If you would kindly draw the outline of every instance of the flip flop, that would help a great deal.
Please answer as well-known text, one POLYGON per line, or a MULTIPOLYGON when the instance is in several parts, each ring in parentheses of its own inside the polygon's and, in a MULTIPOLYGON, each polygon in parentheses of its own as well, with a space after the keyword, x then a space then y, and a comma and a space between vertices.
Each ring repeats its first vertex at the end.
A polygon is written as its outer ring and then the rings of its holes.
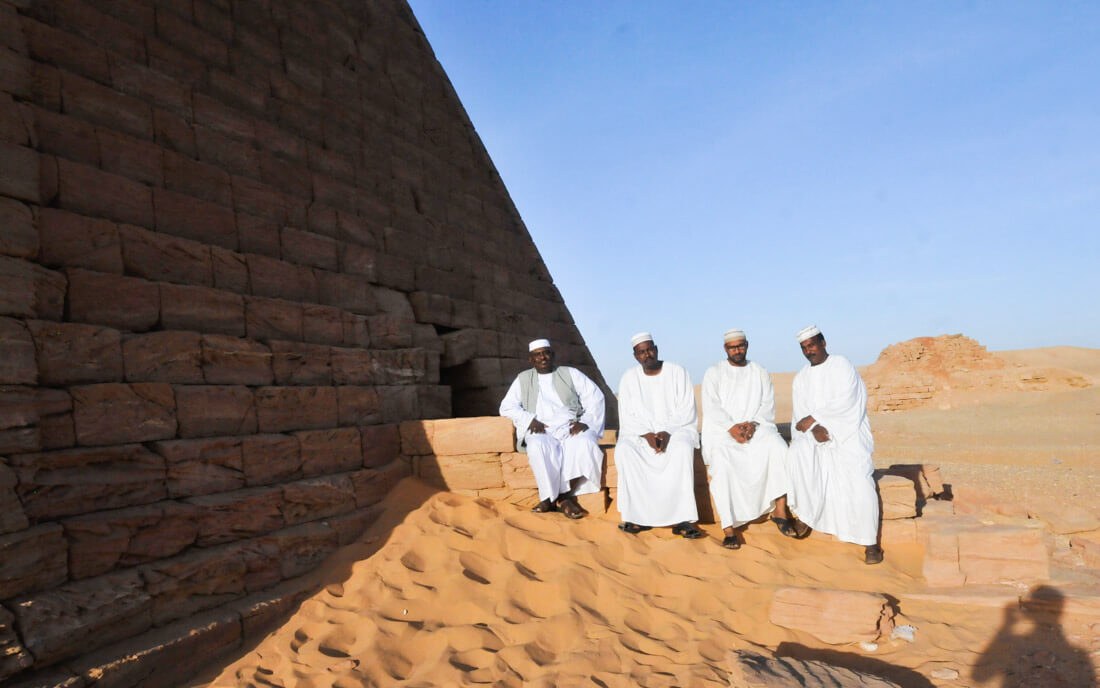
POLYGON ((530 510, 535 513, 549 513, 557 510, 552 501, 548 499, 540 502, 530 510))
POLYGON ((736 550, 741 547, 740 543, 736 535, 731 535, 725 537, 722 542, 722 546, 727 549, 736 550))
POLYGON ((618 525, 620 530, 630 534, 636 534, 645 531, 650 530, 651 526, 644 526, 629 522, 624 522, 618 525))
POLYGON ((683 522, 674 526, 672 529, 673 534, 679 535, 687 539, 696 539, 704 537, 706 535, 692 523, 683 522))

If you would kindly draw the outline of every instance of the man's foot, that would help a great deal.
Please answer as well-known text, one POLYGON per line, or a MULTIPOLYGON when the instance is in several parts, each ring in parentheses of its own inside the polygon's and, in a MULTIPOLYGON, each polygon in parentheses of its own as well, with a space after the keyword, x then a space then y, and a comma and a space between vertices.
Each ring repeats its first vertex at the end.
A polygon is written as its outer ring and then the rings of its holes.
POLYGON ((725 537, 722 542, 722 546, 727 549, 736 550, 741 547, 737 534, 733 534, 725 537))
POLYGON ((629 522, 624 522, 619 525, 619 529, 630 534, 636 534, 645 531, 650 530, 652 526, 644 526, 629 522))
POLYGON ((558 503, 558 507, 565 516, 570 519, 580 519, 589 513, 581 507, 574 497, 568 496, 559 499, 558 503))
POLYGON ((790 520, 794 538, 799 539, 803 539, 809 536, 813 529, 805 523, 792 516, 790 520))
POLYGON ((549 513, 557 510, 552 499, 545 499, 540 502, 534 507, 532 508, 532 512, 539 513, 549 513))
POLYGON ((884 553, 882 549, 879 545, 865 546, 865 564, 870 565, 881 563, 884 559, 884 553))
POLYGON ((673 526, 672 530, 673 534, 680 535, 687 539, 697 539, 705 536, 705 534, 693 524, 685 521, 673 526))
POLYGON ((794 538, 797 537, 794 527, 790 519, 773 516, 769 519, 774 523, 775 523, 779 531, 785 536, 794 538))

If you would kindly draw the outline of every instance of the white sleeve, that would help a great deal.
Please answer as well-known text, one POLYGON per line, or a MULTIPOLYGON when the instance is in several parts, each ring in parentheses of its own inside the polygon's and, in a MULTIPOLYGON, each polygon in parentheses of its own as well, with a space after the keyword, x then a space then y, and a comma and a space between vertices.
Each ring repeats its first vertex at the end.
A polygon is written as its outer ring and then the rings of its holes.
POLYGON ((720 374, 713 367, 705 372, 701 388, 701 399, 703 410, 703 425, 726 433, 735 423, 725 411, 722 406, 718 388, 720 374))
POLYGON ((534 413, 526 411, 522 408, 521 397, 521 388, 518 376, 512 383, 500 405, 499 411, 500 415, 509 418, 513 423, 516 429, 517 437, 524 438, 532 420, 536 417, 534 413))
POLYGON ((605 423, 605 399, 603 393, 593 381, 575 368, 569 368, 572 380, 584 412, 579 420, 586 425, 595 433, 597 437, 602 437, 605 423))

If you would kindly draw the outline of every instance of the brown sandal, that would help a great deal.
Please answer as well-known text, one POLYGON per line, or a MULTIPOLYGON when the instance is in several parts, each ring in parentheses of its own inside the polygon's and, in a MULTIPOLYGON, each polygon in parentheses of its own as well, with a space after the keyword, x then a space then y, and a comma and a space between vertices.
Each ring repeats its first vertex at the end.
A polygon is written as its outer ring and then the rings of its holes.
POLYGON ((547 499, 538 503, 538 504, 530 510, 535 513, 548 513, 556 511, 557 509, 552 500, 547 499))

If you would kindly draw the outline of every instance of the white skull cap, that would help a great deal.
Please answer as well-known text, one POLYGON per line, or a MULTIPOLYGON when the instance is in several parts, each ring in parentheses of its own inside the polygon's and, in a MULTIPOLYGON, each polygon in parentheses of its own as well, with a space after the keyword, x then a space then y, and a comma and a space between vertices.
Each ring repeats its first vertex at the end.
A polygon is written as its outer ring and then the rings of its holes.
POLYGON ((726 343, 734 341, 747 340, 745 333, 740 329, 731 329, 725 332, 723 341, 726 343))
POLYGON ((636 346, 641 343, 648 341, 652 342, 654 337, 648 332, 641 332, 636 334, 630 339, 632 346, 636 346))
POLYGON ((541 339, 535 339, 529 343, 529 352, 532 352, 538 349, 543 348, 550 348, 551 345, 548 339, 543 338, 541 339))
POLYGON ((798 343, 800 343, 822 333, 816 325, 811 325, 800 330, 797 336, 798 343))

